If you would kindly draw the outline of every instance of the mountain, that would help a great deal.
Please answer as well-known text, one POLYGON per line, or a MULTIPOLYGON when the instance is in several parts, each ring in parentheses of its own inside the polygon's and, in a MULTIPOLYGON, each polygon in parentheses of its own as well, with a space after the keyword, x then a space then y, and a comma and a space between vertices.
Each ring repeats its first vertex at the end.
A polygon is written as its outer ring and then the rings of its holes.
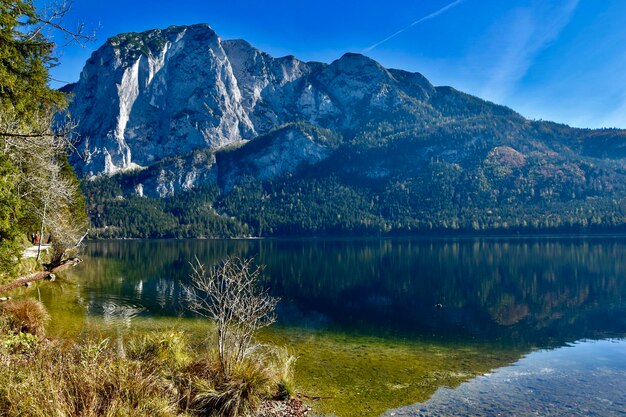
POLYGON ((88 60, 78 82, 62 89, 71 95, 70 114, 79 122, 77 150, 71 162, 83 179, 94 229, 106 236, 223 236, 244 235, 405 234, 439 232, 507 232, 617 230, 626 226, 626 131, 611 129, 599 130, 577 129, 549 122, 527 120, 514 111, 446 87, 435 87, 421 74, 386 68, 364 55, 348 53, 330 64, 301 61, 292 56, 274 58, 242 40, 223 40, 206 24, 118 35, 106 41, 88 60))

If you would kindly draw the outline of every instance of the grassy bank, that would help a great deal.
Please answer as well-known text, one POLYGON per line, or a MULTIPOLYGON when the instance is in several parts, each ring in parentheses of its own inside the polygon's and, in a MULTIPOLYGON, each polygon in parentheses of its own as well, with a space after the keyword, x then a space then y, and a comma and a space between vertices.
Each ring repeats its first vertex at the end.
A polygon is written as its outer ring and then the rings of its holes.
POLYGON ((2 416, 178 416, 231 416, 254 415, 260 407, 270 401, 287 400, 293 393, 291 375, 292 357, 284 350, 269 346, 264 346, 235 368, 228 379, 223 378, 215 354, 204 346, 190 346, 185 333, 179 331, 151 332, 124 340, 120 338, 84 338, 80 340, 51 339, 45 336, 45 325, 49 317, 42 304, 31 299, 25 299, 0 304, 0 364, 3 376, 0 380, 0 408, 2 416))
MULTIPOLYGON (((432 338, 404 340, 390 337, 377 337, 322 330, 272 327, 260 333, 258 339, 267 345, 288 346, 291 354, 297 357, 293 370, 294 392, 318 399, 306 401, 313 407, 313 413, 349 417, 376 417, 390 408, 426 400, 440 387, 454 387, 476 376, 517 361, 528 350, 495 343, 443 340, 432 338)), ((119 302, 120 309, 105 314, 88 306, 88 291, 75 282, 60 278, 53 284, 40 284, 41 298, 48 308, 52 319, 47 327, 50 336, 67 340, 96 340, 109 339, 112 345, 140 339, 145 335, 156 335, 174 330, 183 332, 192 351, 201 353, 210 324, 201 319, 126 314, 124 299, 119 302)), ((18 291, 17 296, 39 295, 36 287, 18 291)), ((96 304, 102 300, 94 299, 96 304)))
POLYGON ((16 278, 28 275, 32 273, 42 271, 43 267, 40 262, 37 261, 33 258, 22 258, 12 266, 12 268, 0 272, 0 286, 8 284, 14 281, 16 278))
MULTIPOLYGON (((305 395, 315 414, 343 417, 376 417, 391 408, 427 400, 439 387, 454 387, 477 376, 517 361, 524 352, 504 346, 500 347, 481 343, 449 343, 432 340, 414 341, 350 335, 325 331, 312 331, 282 328, 272 328, 263 332, 258 338, 266 344, 290 347, 289 351, 297 358, 293 368, 294 391, 305 395)), ((192 345, 201 344, 205 327, 201 320, 161 317, 134 317, 130 323, 123 319, 104 319, 100 317, 78 315, 74 314, 72 328, 83 333, 112 338, 121 336, 127 339, 131 339, 173 328, 184 331, 192 345)), ((68 335, 68 327, 54 326, 54 330, 68 335)), ((65 321, 69 320, 71 315, 67 313, 65 321)))

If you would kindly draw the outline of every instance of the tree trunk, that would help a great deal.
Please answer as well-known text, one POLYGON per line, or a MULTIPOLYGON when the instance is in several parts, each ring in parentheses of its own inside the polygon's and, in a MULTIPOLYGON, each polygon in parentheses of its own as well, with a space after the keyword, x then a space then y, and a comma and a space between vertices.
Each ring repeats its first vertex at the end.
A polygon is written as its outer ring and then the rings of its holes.
POLYGON ((17 288, 26 286, 30 283, 46 279, 55 280, 55 273, 76 265, 81 262, 81 258, 69 258, 54 266, 49 265, 50 270, 30 274, 26 276, 17 279, 11 283, 0 287, 0 294, 4 293, 17 288))
POLYGON ((42 271, 44 272, 39 272, 28 275, 17 279, 11 283, 4 286, 0 287, 0 294, 20 287, 27 286, 29 283, 49 278, 51 275, 55 276, 49 271, 42 271))
POLYGON ((60 262, 47 264, 44 264, 44 267, 49 271, 54 273, 59 272, 70 267, 74 267, 83 260, 77 257, 73 258, 68 258, 60 262))
POLYGON ((47 204, 47 202, 44 202, 43 214, 41 223, 40 234, 38 245, 38 248, 36 260, 39 261, 40 258, 42 239, 43 241, 44 224, 46 216, 47 204))

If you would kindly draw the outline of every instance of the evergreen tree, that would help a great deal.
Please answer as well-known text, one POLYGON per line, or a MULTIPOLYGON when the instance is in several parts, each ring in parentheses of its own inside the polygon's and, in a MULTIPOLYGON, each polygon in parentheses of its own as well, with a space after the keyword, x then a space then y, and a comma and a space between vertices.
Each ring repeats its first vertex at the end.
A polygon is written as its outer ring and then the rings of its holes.
MULTIPOLYGON (((55 45, 47 34, 49 29, 57 29, 69 34, 58 22, 69 10, 66 5, 53 10, 49 16, 42 16, 31 0, 0 0, 0 278, 11 274, 11 267, 19 256, 21 243, 25 242, 30 232, 39 231, 53 236, 53 262, 58 262, 65 256, 86 223, 86 218, 77 180, 67 161, 67 134, 71 125, 55 123, 56 115, 67 105, 64 95, 49 86, 49 70, 57 62, 53 54, 55 45)), ((84 36, 73 34, 78 39, 84 36)))

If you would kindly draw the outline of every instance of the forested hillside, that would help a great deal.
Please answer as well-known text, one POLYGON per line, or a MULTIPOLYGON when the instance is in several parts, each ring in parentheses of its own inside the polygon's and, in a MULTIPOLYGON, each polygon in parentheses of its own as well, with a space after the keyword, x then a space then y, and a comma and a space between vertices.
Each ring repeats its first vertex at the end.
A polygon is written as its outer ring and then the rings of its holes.
POLYGON ((80 119, 78 151, 71 161, 82 176, 95 235, 111 237, 177 237, 331 235, 381 235, 437 233, 506 233, 618 231, 626 226, 626 132, 619 130, 585 130, 543 121, 532 121, 509 109, 447 87, 435 87, 421 74, 386 68, 364 55, 348 53, 330 64, 300 61, 292 56, 274 58, 241 40, 223 40, 206 24, 119 35, 108 40, 88 61, 78 83, 65 87, 71 98, 69 113, 80 119))
MULTIPOLYGON (((231 150, 215 154, 217 168, 224 172, 237 171, 236 181, 231 174, 224 175, 225 180, 160 198, 138 196, 135 190, 151 174, 143 170, 84 182, 90 216, 100 236, 115 237, 195 237, 329 235, 397 235, 433 233, 510 233, 623 231, 626 217, 626 176, 619 160, 574 156, 568 145, 560 144, 558 150, 521 152, 510 146, 495 146, 472 139, 471 134, 441 130, 428 135, 397 134, 393 137, 365 143, 344 143, 337 147, 326 160, 268 179, 259 178, 250 164, 238 164, 248 152, 248 145, 235 152, 231 150), (438 156, 424 157, 424 148, 448 147, 448 141, 472 141, 470 151, 465 144, 458 149, 451 148, 455 159, 438 156), (482 147, 486 155, 473 149, 482 147)), ((546 142, 566 141, 553 130, 539 130, 546 127, 563 128, 536 122, 528 122, 546 142)), ((566 128, 568 133, 580 134, 580 146, 599 132, 581 132, 566 128)), ((523 144, 509 143, 523 150, 523 144)), ((620 133, 607 131, 606 136, 620 133)))

